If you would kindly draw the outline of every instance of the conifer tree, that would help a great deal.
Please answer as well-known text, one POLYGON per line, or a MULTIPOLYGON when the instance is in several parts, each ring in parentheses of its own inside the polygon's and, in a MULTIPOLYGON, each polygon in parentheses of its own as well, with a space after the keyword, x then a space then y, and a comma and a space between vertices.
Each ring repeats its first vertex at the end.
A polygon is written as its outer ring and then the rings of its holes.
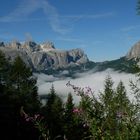
POLYGON ((128 140, 128 136, 130 135, 128 135, 130 130, 128 130, 128 128, 126 124, 130 123, 128 122, 130 118, 131 114, 131 104, 128 97, 127 96, 125 87, 122 81, 120 81, 116 89, 116 94, 114 98, 114 102, 115 106, 114 111, 115 113, 116 127, 117 128, 115 132, 116 134, 117 135, 122 138, 124 139, 127 138, 128 140))
POLYGON ((71 93, 69 93, 67 99, 65 106, 64 119, 64 131, 67 139, 69 139, 73 140, 73 139, 77 137, 72 134, 76 133, 73 131, 76 131, 75 128, 74 116, 73 112, 74 108, 73 98, 71 93))
POLYGON ((116 90, 116 94, 115 101, 118 107, 121 112, 126 113, 130 108, 129 109, 130 105, 130 101, 128 97, 127 96, 125 86, 124 86, 122 81, 120 81, 118 85, 116 90))
POLYGON ((44 116, 46 116, 46 119, 49 131, 49 136, 50 134, 51 139, 55 139, 57 137, 63 137, 63 122, 62 118, 63 114, 63 103, 61 99, 56 93, 54 86, 52 85, 51 89, 50 90, 50 94, 49 92, 47 102, 44 108, 43 109, 44 116))
POLYGON ((140 89, 139 85, 140 79, 139 80, 140 74, 140 68, 137 72, 138 79, 135 84, 132 80, 130 83, 130 87, 131 85, 132 92, 134 96, 135 102, 133 102, 133 108, 131 109, 132 115, 130 123, 129 123, 131 127, 130 127, 132 131, 131 134, 132 132, 131 136, 135 139, 140 139, 140 89))
POLYGON ((27 112, 32 112, 34 110, 38 110, 40 105, 39 103, 37 89, 36 82, 36 78, 34 77, 30 68, 26 66, 26 65, 20 57, 16 57, 11 68, 10 74, 10 78, 9 76, 11 86, 9 90, 9 92, 12 92, 12 98, 15 99, 19 107, 24 106, 24 109, 27 109, 27 112))
POLYGON ((8 81, 7 82, 8 78, 8 73, 10 68, 9 65, 10 65, 6 59, 5 56, 1 50, 0 52, 0 92, 3 92, 4 89, 3 89, 6 85, 8 81))
POLYGON ((4 139, 15 139, 16 135, 16 125, 15 118, 13 110, 13 105, 12 105, 10 100, 9 99, 9 94, 8 96, 7 91, 8 85, 7 87, 9 73, 10 67, 10 65, 6 59, 5 56, 1 50, 0 52, 0 122, 1 138, 4 139))
POLYGON ((55 88, 54 90, 54 86, 53 84, 48 95, 48 99, 46 105, 48 113, 49 112, 52 110, 52 105, 54 102, 56 95, 55 88))
POLYGON ((67 99, 65 107, 65 119, 67 122, 71 122, 73 119, 73 111, 74 107, 73 98, 71 93, 69 93, 67 99))
POLYGON ((103 92, 100 96, 100 98, 103 108, 103 115, 102 117, 104 118, 103 127, 104 131, 105 129, 105 135, 104 133, 105 137, 107 137, 108 138, 114 136, 114 134, 116 130, 116 118, 115 120, 116 113, 114 109, 115 109, 114 99, 115 95, 115 92, 113 88, 113 82, 110 76, 107 76, 106 80, 105 78, 104 93, 103 92))
POLYGON ((108 75, 106 79, 105 80, 104 91, 105 92, 101 93, 100 100, 102 101, 104 108, 106 112, 106 115, 110 113, 111 109, 110 111, 111 104, 112 105, 115 93, 113 89, 113 82, 110 76, 108 75))

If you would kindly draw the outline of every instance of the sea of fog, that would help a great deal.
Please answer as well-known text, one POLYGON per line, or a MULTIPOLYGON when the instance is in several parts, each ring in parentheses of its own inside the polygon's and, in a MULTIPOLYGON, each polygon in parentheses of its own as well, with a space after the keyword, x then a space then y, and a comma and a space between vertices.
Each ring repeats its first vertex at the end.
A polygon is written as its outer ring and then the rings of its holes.
POLYGON ((68 81, 69 81, 76 86, 78 86, 84 88, 88 86, 93 90, 95 95, 97 96, 100 92, 102 92, 104 88, 105 78, 109 75, 111 76, 114 83, 114 87, 112 88, 116 88, 116 87, 120 81, 120 80, 123 81, 123 82, 125 86, 129 97, 133 99, 133 95, 131 94, 130 81, 136 81, 137 76, 133 74, 123 73, 119 73, 119 72, 108 69, 108 70, 101 72, 94 73, 91 71, 84 73, 79 73, 74 76, 78 78, 73 79, 69 77, 70 78, 63 78, 65 77, 59 78, 52 76, 54 75, 39 74, 35 74, 35 77, 36 75, 38 79, 37 81, 38 91, 40 95, 49 93, 50 89, 52 85, 53 84, 56 91, 58 95, 60 95, 65 101, 69 92, 73 93, 74 101, 76 102, 80 99, 74 93, 71 87, 67 87, 66 85, 68 81))

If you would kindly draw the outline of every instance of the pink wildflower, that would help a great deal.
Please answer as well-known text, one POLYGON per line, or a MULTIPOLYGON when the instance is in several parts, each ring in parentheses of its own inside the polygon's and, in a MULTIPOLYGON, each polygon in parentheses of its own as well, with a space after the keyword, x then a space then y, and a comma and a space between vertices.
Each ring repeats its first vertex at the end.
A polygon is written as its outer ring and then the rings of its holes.
POLYGON ((90 93, 92 96, 93 93, 90 87, 89 86, 84 88, 78 87, 70 83, 70 81, 69 80, 67 84, 66 85, 66 86, 71 87, 74 91, 74 92, 77 96, 81 96, 82 97, 86 95, 87 97, 90 93))
POLYGON ((25 119, 28 123, 30 120, 29 116, 28 118, 25 119))
POLYGON ((34 117, 35 120, 39 118, 41 116, 39 114, 35 114, 34 117))
POLYGON ((74 108, 73 111, 73 113, 80 114, 82 113, 82 110, 77 108, 74 108))

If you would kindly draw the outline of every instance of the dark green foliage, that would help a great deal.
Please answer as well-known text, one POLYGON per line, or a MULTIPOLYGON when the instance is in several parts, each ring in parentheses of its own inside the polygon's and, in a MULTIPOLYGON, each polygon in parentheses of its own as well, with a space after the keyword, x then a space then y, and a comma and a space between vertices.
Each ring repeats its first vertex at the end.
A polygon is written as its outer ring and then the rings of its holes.
POLYGON ((9 101, 9 97, 6 93, 7 84, 8 76, 9 69, 8 68, 9 64, 6 59, 3 53, 0 50, 0 126, 1 134, 1 138, 6 139, 10 139, 8 138, 14 139, 14 138, 16 135, 15 130, 17 130, 16 123, 16 118, 14 112, 13 113, 14 108, 13 103, 12 105, 10 99, 9 101), (9 135, 6 134, 8 131, 9 135), (10 138, 9 136, 10 134, 10 138))
MULTIPOLYGON (((56 93, 54 86, 51 87, 50 92, 47 96, 41 97, 46 99, 46 105, 41 108, 38 98, 36 82, 36 78, 33 76, 32 72, 18 56, 13 63, 9 64, 2 52, 0 52, 0 120, 1 138, 3 137, 4 140, 13 140, 17 139, 22 140, 38 140, 40 135, 40 131, 34 126, 32 122, 27 122, 25 118, 20 115, 20 110, 22 106, 29 115, 33 117, 36 112, 40 112, 44 116, 42 125, 43 123, 44 130, 48 131, 43 133, 48 135, 48 140, 64 140, 64 138, 68 140, 85 140, 83 139, 92 140, 140 140, 140 90, 137 84, 131 82, 131 86, 133 90, 135 98, 135 103, 131 102, 127 96, 125 87, 121 80, 116 89, 113 86, 113 81, 109 75, 105 80, 104 91, 100 94, 99 98, 95 97, 89 87, 84 94, 84 90, 80 90, 83 88, 77 88, 79 94, 75 94, 81 96, 81 100, 79 105, 75 106, 73 102, 73 98, 71 94, 69 94, 66 103, 64 104, 61 99, 56 93)), ((121 60, 117 61, 115 67, 118 68, 118 62, 125 65, 128 64, 121 60)), ((140 70, 137 66, 135 71, 139 72, 140 70)))
POLYGON ((53 84, 50 90, 50 93, 48 95, 48 100, 46 105, 47 107, 48 112, 50 112, 52 108, 52 104, 53 104, 56 97, 56 94, 53 84))
POLYGON ((7 84, 8 80, 9 72, 8 74, 9 70, 9 67, 10 65, 6 59, 3 53, 0 51, 0 92, 3 92, 4 94, 4 89, 6 89, 7 84))
POLYGON ((113 82, 110 76, 108 76, 105 81, 104 89, 104 93, 102 95, 102 92, 100 98, 103 104, 104 108, 105 109, 108 114, 109 112, 107 111, 109 111, 112 104, 114 100, 113 100, 115 93, 113 89, 113 82))
POLYGON ((87 132, 88 128, 86 127, 84 127, 83 117, 82 119, 80 115, 80 114, 75 113, 74 110, 77 108, 74 105, 73 101, 73 97, 72 97, 71 93, 69 93, 67 99, 65 106, 64 115, 64 131, 65 135, 68 140, 70 139, 71 140, 79 139, 80 140, 87 136, 88 130, 87 132))
POLYGON ((53 84, 50 90, 50 94, 49 92, 48 97, 46 105, 42 108, 42 112, 43 114, 46 118, 47 126, 49 130, 49 134, 51 139, 55 139, 57 137, 61 137, 62 139, 63 135, 63 103, 61 99, 56 93, 53 84))
POLYGON ((65 111, 64 114, 65 112, 64 117, 64 128, 65 134, 67 139, 71 139, 70 138, 73 140, 75 137, 75 135, 70 135, 73 134, 74 134, 75 129, 74 124, 74 116, 73 111, 74 107, 73 100, 71 93, 69 93, 68 96, 65 107, 65 111))
POLYGON ((122 112, 126 113, 124 112, 130 109, 130 107, 129 109, 130 105, 130 101, 127 96, 125 86, 124 86, 122 81, 121 80, 117 87, 116 91, 115 102, 118 104, 116 105, 122 112))
POLYGON ((37 78, 33 77, 31 69, 27 67, 25 63, 24 63, 20 57, 17 57, 14 61, 14 62, 11 68, 10 75, 9 80, 10 78, 10 89, 8 90, 12 90, 13 93, 12 96, 13 99, 18 100, 18 105, 20 106, 24 106, 25 109, 34 111, 38 109, 39 108, 39 104, 37 92, 36 79, 37 78))
MULTIPOLYGON (((136 137, 138 137, 138 130, 134 127, 136 122, 132 119, 135 115, 133 111, 133 109, 134 109, 132 104, 128 98, 126 94, 126 91, 124 86, 122 82, 119 83, 116 89, 117 90, 113 89, 113 82, 110 76, 108 76, 105 81, 104 92, 100 94, 100 97, 98 101, 93 95, 93 98, 89 97, 89 99, 86 97, 84 97, 85 102, 89 104, 89 106, 85 106, 84 112, 85 110, 86 116, 86 117, 88 121, 91 134, 91 137, 94 139, 119 139, 117 140, 124 139, 132 139, 136 137), (92 106, 93 108, 90 107, 92 106)), ((84 116, 85 118, 85 114, 83 114, 84 116)))
POLYGON ((138 71, 138 79, 135 84, 132 80, 131 83, 131 85, 130 85, 133 92, 133 94, 135 98, 135 102, 133 104, 133 111, 131 108, 132 115, 135 116, 131 121, 132 122, 131 125, 131 129, 133 136, 132 134, 132 138, 139 139, 140 139, 140 90, 139 86, 140 78, 140 70, 138 67, 137 71, 138 69, 137 73, 138 71))
POLYGON ((116 89, 116 94, 114 98, 114 109, 116 124, 117 128, 115 133, 117 134, 115 135, 120 135, 120 137, 124 138, 128 138, 129 136, 129 131, 127 125, 126 125, 131 118, 131 111, 130 113, 131 107, 131 103, 129 99, 126 94, 126 90, 124 86, 122 81, 120 81, 116 89), (119 134, 116 133, 118 132, 119 134))
POLYGON ((4 95, 3 96, 1 92, 0 95, 0 127, 1 133, 0 131, 1 137, 2 138, 6 140, 10 139, 14 139, 15 138, 17 134, 15 133, 18 133, 16 117, 14 111, 13 112, 14 108, 13 104, 10 101, 8 97, 9 96, 4 95))
POLYGON ((68 96, 65 107, 65 118, 66 122, 72 123, 71 122, 73 121, 73 111, 74 107, 73 98, 70 92, 68 95, 68 96))
MULTIPOLYGON (((2 133, 5 138, 4 137, 5 140, 12 139, 21 139, 19 140, 26 139, 30 139, 34 138, 35 139, 39 137, 34 135, 30 134, 32 133, 30 132, 35 130, 35 128, 31 127, 30 131, 26 136, 26 132, 28 128, 29 127, 22 125, 23 120, 21 119, 20 112, 21 105, 22 106, 28 111, 31 113, 38 111, 40 103, 39 102, 37 93, 36 80, 33 76, 31 71, 24 63, 20 58, 21 57, 17 57, 13 63, 9 64, 5 58, 4 54, 0 52, 0 111, 1 109, 0 118, 0 129, 3 130, 2 133)), ((1 137, 2 139, 2 134, 1 137)))
POLYGON ((120 59, 109 61, 102 62, 100 63, 96 63, 96 69, 99 71, 103 71, 109 68, 110 68, 117 71, 121 72, 136 73, 134 69, 134 67, 136 64, 138 62, 132 59, 130 60, 126 59, 128 58, 122 57, 120 59))
POLYGON ((140 0, 137 0, 137 4, 136 11, 137 9, 137 14, 140 15, 140 0))
POLYGON ((124 138, 128 138, 129 136, 128 128, 126 124, 128 123, 128 121, 131 117, 131 111, 130 113, 131 106, 130 102, 126 94, 126 91, 124 86, 122 82, 120 82, 117 87, 116 91, 114 91, 114 97, 113 95, 111 100, 109 97, 110 101, 108 104, 109 106, 109 111, 108 111, 109 113, 106 118, 108 119, 106 120, 108 125, 110 135, 115 138, 116 137, 119 135, 119 137, 124 138))

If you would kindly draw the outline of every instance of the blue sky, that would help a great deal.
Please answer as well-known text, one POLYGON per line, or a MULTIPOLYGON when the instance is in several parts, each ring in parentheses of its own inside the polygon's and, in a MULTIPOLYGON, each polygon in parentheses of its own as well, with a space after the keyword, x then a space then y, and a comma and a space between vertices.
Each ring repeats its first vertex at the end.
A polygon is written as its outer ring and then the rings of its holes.
POLYGON ((140 40, 140 17, 136 13, 136 4, 137 0, 1 0, 0 9, 0 40, 8 42, 14 39, 21 41, 25 41, 29 37, 39 43, 46 41, 52 41, 57 49, 63 49, 82 48, 86 53, 91 60, 96 61, 112 60, 120 57, 126 54, 133 44, 140 40))

